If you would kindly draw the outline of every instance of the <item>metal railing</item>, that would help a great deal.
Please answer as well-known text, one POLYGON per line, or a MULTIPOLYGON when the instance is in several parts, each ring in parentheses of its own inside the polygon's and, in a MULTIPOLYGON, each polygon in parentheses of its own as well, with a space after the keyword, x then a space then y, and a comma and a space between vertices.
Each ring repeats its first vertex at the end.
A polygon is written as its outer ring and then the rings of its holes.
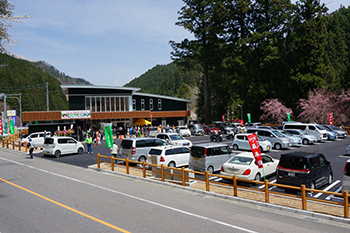
POLYGON ((217 184, 231 188, 232 188, 232 195, 236 197, 238 196, 238 189, 245 190, 253 190, 256 192, 264 193, 264 203, 270 203, 270 194, 291 198, 300 199, 301 203, 301 210, 307 210, 307 201, 311 201, 314 203, 325 204, 329 204, 337 206, 342 206, 344 211, 343 216, 345 218, 349 218, 349 200, 350 196, 347 190, 340 193, 307 188, 304 184, 300 187, 271 183, 268 180, 262 181, 239 179, 235 175, 231 177, 215 174, 209 174, 209 172, 200 172, 186 169, 183 167, 181 168, 167 167, 163 165, 150 164, 145 162, 130 161, 129 159, 123 159, 110 156, 100 155, 98 152, 97 157, 97 167, 101 169, 101 163, 111 164, 111 170, 115 171, 115 160, 122 161, 125 163, 123 164, 117 163, 121 166, 124 166, 126 170, 126 174, 130 174, 130 164, 137 164, 141 167, 135 166, 131 168, 142 170, 142 177, 146 178, 147 171, 160 174, 160 181, 165 182, 167 176, 177 177, 183 187, 185 186, 187 180, 197 180, 205 183, 205 190, 209 192, 210 191, 211 184, 217 184), (330 201, 311 197, 308 197, 307 193, 319 193, 331 195, 342 198, 343 202, 330 201), (270 188, 274 186, 285 189, 294 190, 301 193, 301 196, 271 191, 270 188), (264 189, 256 189, 239 185, 238 182, 242 182, 252 184, 259 184, 264 185, 264 189), (221 178, 227 180, 232 180, 232 184, 222 183, 210 180, 208 176, 221 178), (206 179, 195 178, 195 174, 204 175, 206 179), (156 168, 161 168, 159 169, 148 169, 145 167, 156 168), (102 161, 101 158, 109 159, 106 161, 102 161), (172 171, 179 171, 176 173, 172 171), (190 175, 192 172, 193 176, 190 175))

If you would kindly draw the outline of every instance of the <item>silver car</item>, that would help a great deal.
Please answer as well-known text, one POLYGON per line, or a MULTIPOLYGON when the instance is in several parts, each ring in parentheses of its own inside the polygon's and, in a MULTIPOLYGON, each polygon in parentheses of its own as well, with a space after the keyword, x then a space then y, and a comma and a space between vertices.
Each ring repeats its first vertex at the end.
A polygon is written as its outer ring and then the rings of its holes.
POLYGON ((302 144, 302 139, 299 137, 288 132, 283 130, 279 130, 279 132, 280 132, 287 137, 289 137, 291 139, 292 145, 293 146, 301 146, 302 144))
POLYGON ((341 129, 333 125, 322 125, 323 127, 332 131, 337 134, 337 137, 340 138, 346 138, 348 135, 347 131, 341 129))
MULTIPOLYGON (((232 142, 232 146, 233 150, 239 150, 237 149, 244 150, 251 150, 251 149, 247 136, 251 134, 236 134, 232 142)), ((272 147, 271 143, 268 141, 259 136, 257 136, 258 138, 261 152, 265 152, 270 151, 270 150, 272 147)))
POLYGON ((305 131, 297 129, 286 129, 283 131, 289 132, 289 133, 300 137, 302 141, 302 144, 306 145, 311 144, 312 144, 316 143, 317 139, 314 135, 311 135, 309 134, 305 131))
POLYGON ((285 136, 278 131, 277 130, 273 130, 257 128, 249 128, 247 131, 247 133, 255 133, 259 136, 260 136, 264 139, 270 141, 270 142, 275 149, 279 150, 283 148, 283 149, 287 149, 292 146, 291 139, 285 136))

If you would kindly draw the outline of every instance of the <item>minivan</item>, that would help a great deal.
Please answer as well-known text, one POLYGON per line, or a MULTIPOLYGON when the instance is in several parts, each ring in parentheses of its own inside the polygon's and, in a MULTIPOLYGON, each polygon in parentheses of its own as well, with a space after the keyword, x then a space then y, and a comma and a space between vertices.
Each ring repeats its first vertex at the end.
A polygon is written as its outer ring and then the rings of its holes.
POLYGON ((235 155, 231 150, 229 146, 225 144, 219 143, 205 143, 201 144, 197 144, 192 146, 189 160, 189 166, 191 169, 204 172, 204 171, 208 171, 210 173, 221 170, 221 166, 229 159, 235 155))
POLYGON ((124 159, 128 158, 130 160, 141 162, 146 161, 147 155, 149 151, 152 147, 155 147, 167 145, 166 141, 156 138, 138 137, 140 138, 123 138, 123 139, 120 146, 120 158, 124 159))
POLYGON ((332 184, 333 174, 332 168, 330 163, 323 154, 319 153, 311 152, 305 152, 299 151, 283 154, 281 155, 279 163, 277 169, 277 183, 286 185, 299 186, 299 187, 303 184, 308 188, 314 189, 322 186, 328 184, 332 184))
POLYGON ((290 139, 282 134, 277 130, 273 130, 260 128, 248 128, 247 130, 247 134, 250 134, 255 133, 259 136, 265 140, 269 141, 274 148, 278 150, 283 149, 281 148, 286 149, 292 146, 292 143, 290 139))
POLYGON ((312 135, 314 135, 317 139, 318 143, 319 142, 323 140, 327 140, 328 139, 327 132, 322 126, 317 124, 311 123, 285 123, 283 126, 283 130, 288 129, 299 129, 307 132, 312 135))
POLYGON ((55 136, 53 137, 45 138, 43 146, 43 155, 45 156, 49 156, 53 155, 57 158, 58 158, 62 155, 78 153, 76 154, 83 154, 84 150, 84 145, 80 142, 71 137, 65 136, 55 136))

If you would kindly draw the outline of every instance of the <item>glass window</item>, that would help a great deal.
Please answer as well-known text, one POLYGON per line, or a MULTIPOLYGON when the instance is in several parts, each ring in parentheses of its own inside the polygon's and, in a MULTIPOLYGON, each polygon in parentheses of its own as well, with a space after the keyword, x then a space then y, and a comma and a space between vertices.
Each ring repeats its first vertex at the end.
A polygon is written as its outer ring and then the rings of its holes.
POLYGON ((158 99, 158 110, 162 110, 162 100, 160 99, 158 99))
POLYGON ((86 97, 85 100, 85 110, 91 110, 90 101, 91 103, 91 97, 86 97))
POLYGON ((96 97, 96 112, 102 111, 101 110, 101 97, 96 97))
POLYGON ((136 99, 134 99, 132 100, 133 104, 133 111, 136 111, 136 99))
POLYGON ((116 97, 116 111, 120 111, 120 105, 121 107, 120 102, 120 97, 116 97))
POLYGON ((146 144, 144 140, 137 140, 136 142, 136 146, 137 148, 140 147, 146 147, 146 144))
POLYGON ((91 103, 92 109, 91 110, 92 112, 96 112, 96 97, 91 97, 91 103))
POLYGON ((111 97, 110 108, 111 106, 111 111, 116 111, 115 108, 115 97, 111 97))
POLYGON ((106 111, 106 97, 100 97, 101 101, 101 111, 104 112, 106 111))
POLYGON ((149 102, 149 107, 150 109, 148 110, 153 110, 153 99, 150 99, 149 102))
POLYGON ((111 105, 110 107, 111 102, 111 100, 110 102, 111 97, 105 97, 106 110, 107 112, 111 111, 111 105))
POLYGON ((143 99, 141 99, 141 110, 145 110, 145 100, 143 99))
POLYGON ((167 151, 166 149, 165 155, 169 155, 174 154, 173 151, 173 149, 168 149, 167 151))
POLYGON ((120 102, 121 104, 120 109, 121 111, 125 111, 125 97, 120 97, 120 102))

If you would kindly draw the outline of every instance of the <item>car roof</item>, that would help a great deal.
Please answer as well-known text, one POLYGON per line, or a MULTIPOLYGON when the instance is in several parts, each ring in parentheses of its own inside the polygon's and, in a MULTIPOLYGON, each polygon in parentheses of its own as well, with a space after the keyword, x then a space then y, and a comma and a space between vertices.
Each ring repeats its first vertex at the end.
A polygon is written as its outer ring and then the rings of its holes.
POLYGON ((135 140, 133 141, 137 140, 152 139, 158 139, 160 138, 148 137, 135 137, 131 138, 123 138, 123 140, 135 140))
MULTIPOLYGON (((254 156, 252 152, 242 152, 235 154, 235 156, 239 156, 246 157, 254 158, 254 156)), ((261 153, 261 155, 267 155, 265 153, 261 153)))
POLYGON ((222 143, 207 142, 209 143, 202 143, 194 145, 192 146, 195 147, 202 147, 211 148, 220 146, 225 147, 229 145, 222 143))
POLYGON ((297 152, 292 152, 284 154, 281 154, 281 156, 287 155, 288 156, 300 157, 304 157, 309 158, 314 157, 318 155, 324 155, 321 153, 311 152, 299 151, 295 151, 297 152))
POLYGON ((161 150, 175 148, 188 148, 188 147, 180 145, 165 145, 163 146, 151 147, 151 149, 154 149, 161 150))

